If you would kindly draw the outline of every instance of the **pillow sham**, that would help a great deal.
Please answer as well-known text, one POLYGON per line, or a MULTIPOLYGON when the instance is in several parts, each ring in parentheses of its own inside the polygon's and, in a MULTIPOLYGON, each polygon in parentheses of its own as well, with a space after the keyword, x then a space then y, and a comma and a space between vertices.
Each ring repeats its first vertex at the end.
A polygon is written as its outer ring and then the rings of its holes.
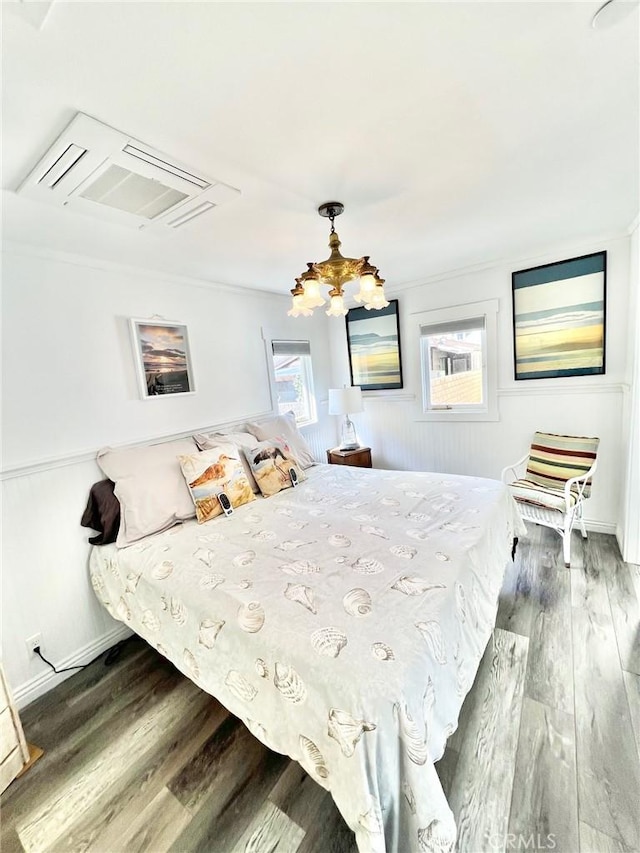
POLYGON ((234 508, 256 499, 244 471, 240 458, 241 451, 233 444, 220 444, 215 447, 201 452, 179 456, 179 463, 195 507, 198 523, 203 523, 223 513, 217 496, 224 490, 234 508))
POLYGON ((166 529, 195 515, 193 504, 176 456, 195 452, 195 445, 192 439, 184 439, 159 444, 121 449, 104 448, 98 451, 97 462, 106 476, 115 482, 114 494, 120 503, 121 511, 121 520, 116 542, 116 547, 124 547, 149 535, 166 529))
POLYGON ((225 433, 217 432, 208 435, 200 433, 194 435, 193 437, 196 444, 201 451, 214 448, 223 443, 233 443, 239 450, 239 456, 243 466, 245 474, 254 493, 259 494, 259 488, 250 466, 242 452, 243 448, 252 446, 255 442, 255 436, 248 432, 233 432, 225 433))
POLYGON ((89 543, 95 545, 103 545, 112 543, 116 541, 120 525, 120 504, 114 493, 115 483, 107 478, 92 484, 87 504, 81 519, 81 526, 98 531, 98 535, 89 537, 89 543))
POLYGON ((297 460, 290 450, 283 442, 275 441, 262 441, 249 448, 245 448, 244 452, 264 497, 269 497, 284 489, 290 488, 293 484, 289 472, 291 468, 295 469, 298 481, 302 481, 306 478, 297 460))
POLYGON ((290 411, 283 415, 275 416, 259 423, 246 423, 244 427, 260 441, 271 440, 279 440, 287 444, 297 460, 301 468, 308 468, 316 464, 311 449, 299 431, 296 422, 294 412, 290 411))

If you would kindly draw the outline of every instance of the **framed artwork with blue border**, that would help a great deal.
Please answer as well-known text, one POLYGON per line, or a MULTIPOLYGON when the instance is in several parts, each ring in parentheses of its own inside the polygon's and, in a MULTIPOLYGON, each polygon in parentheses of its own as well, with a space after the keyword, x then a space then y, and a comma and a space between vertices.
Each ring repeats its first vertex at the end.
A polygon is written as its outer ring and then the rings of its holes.
POLYGON ((347 340, 351 378, 351 384, 360 386, 362 390, 401 389, 403 385, 398 314, 398 299, 392 299, 387 307, 377 310, 368 310, 363 307, 351 308, 346 315, 347 340))
POLYGON ((515 379, 520 380, 605 374, 606 292, 606 251, 595 253, 512 273, 514 352, 515 379))

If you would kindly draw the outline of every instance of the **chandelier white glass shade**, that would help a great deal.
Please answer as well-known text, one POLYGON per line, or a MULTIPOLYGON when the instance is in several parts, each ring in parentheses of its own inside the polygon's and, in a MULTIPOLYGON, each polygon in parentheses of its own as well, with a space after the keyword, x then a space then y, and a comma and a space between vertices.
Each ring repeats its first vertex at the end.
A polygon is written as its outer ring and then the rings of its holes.
POLYGON ((364 256, 358 259, 345 257, 340 253, 341 242, 334 226, 334 219, 344 211, 344 205, 339 202, 327 202, 319 207, 318 214, 331 220, 331 228, 329 240, 330 256, 325 260, 317 263, 307 262, 307 269, 296 280, 296 287, 291 290, 292 298, 292 306, 288 313, 289 317, 310 316, 314 308, 324 305, 326 301, 321 292, 323 287, 328 287, 329 306, 325 313, 329 316, 346 316, 344 285, 351 283, 359 283, 359 291, 354 296, 355 301, 362 304, 368 310, 377 310, 389 305, 384 293, 384 280, 379 275, 378 269, 369 263, 369 256, 364 256))
POLYGON ((339 389, 329 389, 329 406, 328 410, 330 415, 345 415, 341 428, 341 450, 351 450, 359 447, 355 426, 349 417, 349 413, 359 413, 364 410, 361 390, 360 386, 352 386, 339 389))

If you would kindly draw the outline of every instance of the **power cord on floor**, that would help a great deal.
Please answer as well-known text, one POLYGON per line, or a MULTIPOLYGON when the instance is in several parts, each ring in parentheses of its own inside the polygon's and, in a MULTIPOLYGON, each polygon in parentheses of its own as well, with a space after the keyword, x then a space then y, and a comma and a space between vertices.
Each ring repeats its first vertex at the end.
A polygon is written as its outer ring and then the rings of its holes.
MULTIPOLYGON (((43 655, 39 646, 35 646, 33 652, 57 674, 64 673, 64 672, 83 669, 100 659, 105 652, 102 652, 92 660, 85 664, 58 669, 43 655)), ((111 665, 119 658, 121 649, 125 641, 123 640, 116 644, 107 651, 104 662, 105 666, 111 665)))

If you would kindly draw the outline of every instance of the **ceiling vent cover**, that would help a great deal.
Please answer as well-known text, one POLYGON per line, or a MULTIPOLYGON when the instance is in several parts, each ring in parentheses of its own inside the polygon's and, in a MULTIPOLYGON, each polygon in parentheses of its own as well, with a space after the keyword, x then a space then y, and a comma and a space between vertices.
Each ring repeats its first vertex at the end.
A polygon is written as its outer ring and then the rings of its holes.
POLYGON ((200 216, 239 196, 239 190, 221 182, 207 177, 126 135, 79 112, 54 144, 34 168, 18 189, 19 194, 110 221, 139 228, 176 229, 186 226, 200 216))

